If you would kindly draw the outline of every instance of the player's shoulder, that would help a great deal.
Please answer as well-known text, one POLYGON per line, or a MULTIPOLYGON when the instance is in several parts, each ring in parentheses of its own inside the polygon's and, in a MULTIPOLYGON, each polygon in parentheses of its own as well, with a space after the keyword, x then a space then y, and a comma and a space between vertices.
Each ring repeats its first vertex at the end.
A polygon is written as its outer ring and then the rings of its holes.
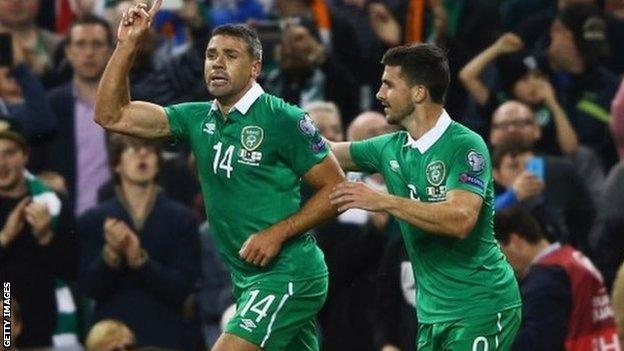
POLYGON ((254 107, 259 110, 260 113, 279 122, 282 122, 290 120, 297 120, 305 115, 305 111, 299 107, 286 101, 281 98, 264 92, 258 99, 258 103, 254 107))
POLYGON ((451 145, 462 147, 471 147, 476 148, 483 149, 487 150, 487 146, 482 136, 477 133, 459 122, 453 121, 449 127, 449 132, 446 137, 449 139, 451 145))
POLYGON ((381 147, 402 146, 406 143, 407 139, 407 132, 402 130, 398 131, 379 135, 366 140, 371 143, 373 143, 381 147))
POLYGON ((201 114, 207 113, 211 109, 213 102, 211 101, 203 101, 199 102, 187 102, 171 105, 165 108, 169 110, 174 110, 179 113, 188 114, 194 114, 203 113, 201 114))

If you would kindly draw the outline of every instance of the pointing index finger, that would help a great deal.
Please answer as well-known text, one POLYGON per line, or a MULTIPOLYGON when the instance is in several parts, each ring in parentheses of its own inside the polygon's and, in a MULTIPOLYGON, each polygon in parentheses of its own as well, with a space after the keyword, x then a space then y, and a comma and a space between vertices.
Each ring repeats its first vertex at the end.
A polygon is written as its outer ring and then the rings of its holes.
POLYGON ((162 0, 155 0, 152 6, 148 12, 150 16, 151 17, 152 17, 157 13, 160 8, 162 4, 162 0))

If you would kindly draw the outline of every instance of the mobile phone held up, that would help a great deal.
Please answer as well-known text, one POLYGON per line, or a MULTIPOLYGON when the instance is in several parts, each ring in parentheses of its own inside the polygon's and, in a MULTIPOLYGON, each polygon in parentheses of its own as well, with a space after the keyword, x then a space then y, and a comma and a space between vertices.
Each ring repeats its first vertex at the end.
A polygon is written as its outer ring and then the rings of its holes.
POLYGON ((536 176, 540 180, 544 181, 544 159, 541 157, 534 156, 527 160, 527 161, 525 169, 529 172, 536 176))
POLYGON ((0 67, 4 66, 5 67, 9 67, 13 66, 13 58, 12 37, 9 33, 0 33, 0 67))

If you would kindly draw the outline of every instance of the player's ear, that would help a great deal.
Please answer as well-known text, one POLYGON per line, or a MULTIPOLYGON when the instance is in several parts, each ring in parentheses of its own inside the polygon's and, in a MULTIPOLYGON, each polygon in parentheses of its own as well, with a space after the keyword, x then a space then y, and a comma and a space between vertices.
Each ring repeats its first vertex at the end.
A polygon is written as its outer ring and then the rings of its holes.
POLYGON ((410 89, 411 97, 412 101, 416 104, 420 104, 427 100, 428 92, 425 86, 421 85, 415 85, 410 89))
POLYGON ((259 76, 261 72, 262 68, 262 62, 259 60, 255 60, 252 62, 252 66, 251 75, 253 79, 257 79, 259 76))

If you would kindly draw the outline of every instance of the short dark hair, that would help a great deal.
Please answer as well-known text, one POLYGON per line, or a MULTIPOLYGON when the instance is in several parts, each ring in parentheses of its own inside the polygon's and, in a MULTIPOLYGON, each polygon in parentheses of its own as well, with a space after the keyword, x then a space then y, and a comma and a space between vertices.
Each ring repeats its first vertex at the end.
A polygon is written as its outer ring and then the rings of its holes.
POLYGON ((158 160, 158 167, 162 167, 162 149, 160 141, 149 139, 143 139, 119 134, 111 133, 109 136, 108 145, 109 165, 114 176, 115 181, 119 183, 119 177, 114 170, 120 163, 123 152, 129 147, 155 147, 158 160))
POLYGON ((521 154, 528 152, 532 152, 534 149, 532 143, 527 143, 514 140, 506 140, 500 144, 496 145, 492 153, 492 160, 493 168, 497 169, 501 166, 503 158, 508 155, 515 157, 521 154))
POLYGON ((542 227, 538 221, 525 209, 519 206, 514 206, 496 213, 495 218, 495 238, 503 244, 508 244, 511 233, 514 233, 525 239, 530 243, 534 244, 546 238, 543 232, 542 227))
POLYGON ((444 103, 448 87, 450 83, 450 73, 448 61, 445 51, 436 45, 422 43, 395 47, 388 50, 384 55, 381 61, 382 65, 393 66, 400 66, 402 73, 410 85, 422 84, 427 88, 433 102, 440 104, 444 103))
POLYGON ((263 51, 262 46, 257 31, 249 26, 244 24, 227 24, 216 27, 212 32, 212 36, 221 35, 236 37, 241 39, 247 44, 248 52, 250 56, 257 60, 261 60, 263 51))
POLYGON ((109 22, 102 18, 91 14, 86 14, 75 19, 71 24, 69 29, 67 33, 67 44, 71 43, 71 36, 73 28, 80 25, 99 25, 105 29, 107 42, 111 47, 114 43, 113 36, 109 22))

